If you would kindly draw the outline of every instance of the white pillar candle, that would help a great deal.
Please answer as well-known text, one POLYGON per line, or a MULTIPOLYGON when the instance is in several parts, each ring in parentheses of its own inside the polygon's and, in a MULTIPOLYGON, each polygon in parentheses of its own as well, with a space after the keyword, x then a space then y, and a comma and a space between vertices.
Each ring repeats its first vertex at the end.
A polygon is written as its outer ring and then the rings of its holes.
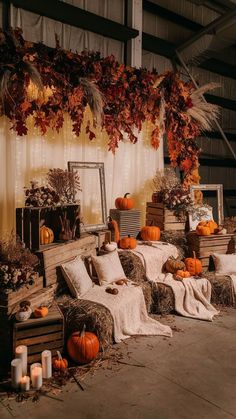
POLYGON ((42 367, 41 363, 33 363, 32 365, 31 363, 30 370, 30 377, 32 374, 32 370, 36 367, 42 367))
POLYGON ((29 391, 30 389, 30 377, 28 376, 24 376, 21 378, 20 385, 21 391, 29 391))
POLYGON ((15 350, 15 354, 16 358, 21 359, 22 363, 22 372, 23 376, 26 376, 27 374, 27 346, 21 345, 19 346, 17 346, 15 350))
POLYGON ((32 387, 36 389, 40 389, 42 385, 42 367, 39 367, 37 366, 33 368, 31 373, 32 387))
POLYGON ((16 389, 20 387, 20 383, 22 376, 22 363, 21 359, 17 358, 19 359, 13 359, 11 362, 11 381, 12 387, 16 389))
POLYGON ((44 350, 41 355, 42 363, 42 372, 43 378, 49 379, 52 375, 52 358, 51 351, 49 350, 44 350))

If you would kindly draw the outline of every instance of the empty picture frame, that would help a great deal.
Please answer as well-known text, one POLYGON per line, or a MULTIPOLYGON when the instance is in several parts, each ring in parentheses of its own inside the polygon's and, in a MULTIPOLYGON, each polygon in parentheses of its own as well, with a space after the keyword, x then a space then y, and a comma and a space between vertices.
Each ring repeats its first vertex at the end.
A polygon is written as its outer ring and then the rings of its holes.
POLYGON ((204 192, 205 191, 216 191, 217 195, 217 213, 218 219, 217 221, 219 225, 223 223, 224 218, 223 207, 223 185, 221 184, 200 184, 198 185, 191 185, 190 187, 190 191, 193 202, 194 200, 194 191, 199 190, 204 192))
POLYGON ((81 191, 75 193, 74 199, 80 201, 81 213, 81 217, 84 226, 83 230, 89 232, 100 230, 107 228, 107 223, 106 225, 107 217, 106 195, 105 186, 105 180, 104 163, 98 162, 80 162, 68 161, 68 171, 77 171, 80 177, 81 191))

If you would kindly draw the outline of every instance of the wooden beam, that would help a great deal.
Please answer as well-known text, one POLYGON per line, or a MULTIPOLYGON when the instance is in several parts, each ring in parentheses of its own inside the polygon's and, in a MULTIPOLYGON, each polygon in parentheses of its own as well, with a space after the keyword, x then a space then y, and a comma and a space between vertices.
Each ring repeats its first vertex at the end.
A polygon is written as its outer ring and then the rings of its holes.
POLYGON ((8 0, 4 0, 2 4, 2 28, 5 32, 6 31, 9 29, 10 25, 10 1, 8 0))
POLYGON ((157 4, 147 0, 143 0, 143 10, 172 22, 176 24, 184 27, 193 31, 197 31, 201 29, 202 29, 202 25, 196 22, 186 18, 185 17, 165 8, 162 7, 157 4))
POLYGON ((222 97, 209 94, 206 94, 204 95, 207 101, 207 102, 218 105, 219 106, 223 108, 228 109, 235 111, 236 111, 236 101, 231 99, 229 99, 222 97))
POLYGON ((216 73, 222 75, 222 76, 231 78, 236 79, 236 66, 222 61, 214 58, 211 58, 205 61, 206 62, 201 63, 200 68, 205 69, 214 73, 216 73))
POLYGON ((147 51, 155 53, 155 54, 163 56, 167 58, 172 59, 175 55, 175 45, 171 43, 170 42, 154 36, 143 32, 142 37, 142 48, 147 51))
MULTIPOLYGON (((205 137, 213 139, 218 139, 222 140, 222 137, 219 131, 207 131, 203 133, 200 138, 205 137)), ((225 134, 228 140, 232 142, 236 142, 236 133, 225 132, 225 134)))
MULTIPOLYGON (((215 159, 209 158, 200 157, 199 162, 201 166, 217 167, 236 168, 236 162, 234 159, 228 158, 215 159)), ((170 158, 167 156, 165 156, 164 159, 164 163, 166 164, 170 164, 170 158)))
POLYGON ((43 16, 53 19, 60 22, 86 30, 120 41, 124 42, 130 39, 137 37, 140 32, 137 30, 97 15, 74 6, 59 0, 42 0, 38 1, 26 0, 12 0, 11 3, 15 6, 37 14, 43 16))

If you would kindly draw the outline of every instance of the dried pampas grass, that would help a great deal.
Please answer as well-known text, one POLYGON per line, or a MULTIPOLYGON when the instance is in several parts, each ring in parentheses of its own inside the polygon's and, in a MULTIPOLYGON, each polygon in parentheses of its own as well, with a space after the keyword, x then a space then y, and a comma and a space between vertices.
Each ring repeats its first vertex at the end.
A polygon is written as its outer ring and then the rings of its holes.
POLYGON ((100 124, 102 119, 103 113, 103 108, 104 102, 102 93, 99 90, 95 84, 95 83, 90 81, 86 78, 80 78, 80 83, 85 93, 86 98, 89 106, 92 112, 97 123, 100 124))
POLYGON ((220 110, 218 106, 207 102, 203 99, 203 94, 210 90, 211 90, 221 86, 217 83, 212 82, 202 86, 194 91, 191 95, 190 98, 192 102, 192 106, 187 111, 188 115, 192 118, 198 122, 200 129, 205 130, 211 130, 214 122, 218 118, 220 110))

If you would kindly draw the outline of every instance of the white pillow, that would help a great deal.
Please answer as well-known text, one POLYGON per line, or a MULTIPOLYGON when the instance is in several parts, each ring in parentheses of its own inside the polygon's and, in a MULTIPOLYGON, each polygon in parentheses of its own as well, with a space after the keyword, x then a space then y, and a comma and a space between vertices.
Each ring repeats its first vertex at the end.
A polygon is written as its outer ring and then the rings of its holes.
POLYGON ((77 298, 81 296, 87 292, 91 288, 93 284, 91 279, 81 258, 81 257, 77 256, 76 258, 72 260, 61 265, 62 272, 65 279, 72 295, 77 298))
POLYGON ((100 285, 104 285, 105 284, 110 283, 119 279, 126 278, 124 271, 119 258, 117 250, 109 253, 102 256, 92 256, 92 261, 95 268, 96 272, 97 273, 100 285))
POLYGON ((223 254, 213 253, 212 256, 214 261, 215 267, 216 272, 222 274, 236 274, 236 254, 223 254))

